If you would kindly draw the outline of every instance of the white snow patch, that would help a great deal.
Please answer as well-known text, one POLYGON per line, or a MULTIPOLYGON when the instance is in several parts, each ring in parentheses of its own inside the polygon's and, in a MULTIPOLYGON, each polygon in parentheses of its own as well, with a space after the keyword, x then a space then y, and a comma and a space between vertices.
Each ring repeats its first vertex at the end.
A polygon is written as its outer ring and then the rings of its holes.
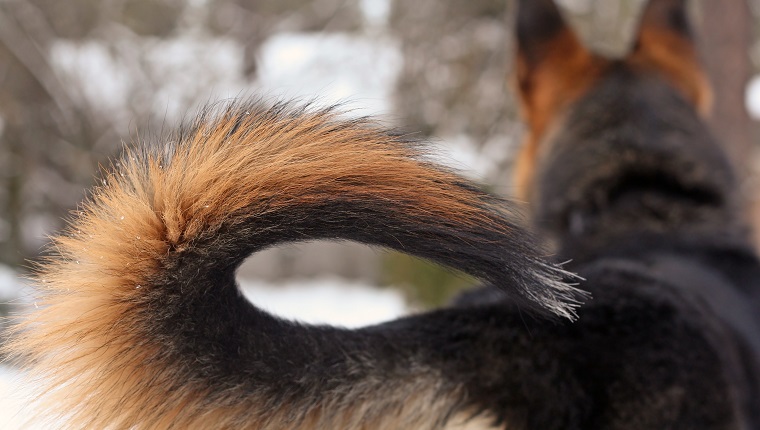
POLYGON ((388 113, 391 109, 390 96, 403 62, 398 44, 386 37, 367 37, 343 34, 318 35, 295 33, 283 33, 271 36, 261 48, 258 86, 270 94, 286 98, 299 98, 310 99, 317 97, 320 104, 329 105, 349 100, 361 108, 360 115, 374 115, 388 113))
POLYGON ((168 114, 172 117, 179 117, 184 114, 186 108, 200 100, 227 99, 237 97, 244 93, 249 84, 243 77, 243 65, 244 51, 242 45, 232 39, 186 36, 173 39, 161 40, 147 47, 146 59, 152 67, 152 71, 157 77, 165 76, 155 99, 164 102, 168 114))
POLYGON ((504 149, 504 143, 495 138, 486 142, 482 150, 478 149, 469 136, 463 135, 447 137, 435 142, 434 150, 430 158, 435 162, 453 168, 474 180, 481 181, 493 175, 501 169, 501 163, 510 155, 504 149))
POLYGON ((747 85, 745 93, 745 104, 749 115, 755 120, 760 120, 760 75, 755 75, 750 80, 747 85))
POLYGON ((24 286, 24 282, 21 280, 16 272, 7 266, 0 265, 0 302, 12 302, 18 299, 24 286))
POLYGON ((314 324, 328 324, 346 327, 358 327, 378 323, 396 318, 405 314, 408 308, 399 290, 375 288, 365 284, 334 278, 322 278, 296 281, 288 281, 280 285, 274 285, 260 281, 246 280, 240 282, 244 295, 257 306, 283 318, 314 324))
POLYGON ((243 77, 243 47, 232 38, 212 38, 204 35, 184 34, 173 38, 161 39, 146 37, 125 37, 115 42, 86 41, 80 42, 57 40, 51 46, 51 63, 61 79, 68 83, 70 95, 76 99, 82 99, 94 108, 109 110, 113 115, 124 114, 135 104, 135 97, 151 100, 154 114, 172 120, 179 120, 193 105, 210 100, 236 97, 245 91, 250 84, 243 77))
POLYGON ((387 24, 390 15, 391 5, 391 0, 360 0, 359 4, 365 19, 370 25, 379 26, 383 26, 387 24))
MULTIPOLYGON (((61 79, 66 82, 71 96, 98 109, 105 109, 114 115, 134 119, 128 111, 147 99, 152 102, 153 114, 172 120, 180 119, 192 106, 205 102, 248 94, 252 84, 243 75, 243 46, 231 38, 210 38, 201 34, 184 34, 170 39, 126 37, 115 42, 86 41, 82 42, 59 40, 51 44, 51 63, 61 79)), ((317 34, 281 33, 269 37, 260 50, 260 66, 256 88, 271 95, 289 98, 319 99, 324 105, 352 100, 363 109, 361 115, 386 113, 391 110, 391 94, 403 60, 398 43, 384 35, 317 34)), ((367 1, 364 8, 371 19, 384 19, 383 0, 367 1)))
POLYGON ((129 73, 130 69, 120 58, 103 43, 94 41, 74 42, 60 39, 53 42, 50 47, 50 61, 53 68, 59 73, 62 80, 69 85, 64 86, 69 89, 70 96, 81 101, 85 101, 95 107, 111 111, 123 108, 132 89, 133 80, 129 73))
POLYGON ((583 14, 587 13, 591 11, 594 4, 591 0, 558 0, 558 3, 563 7, 575 13, 579 14, 583 14))

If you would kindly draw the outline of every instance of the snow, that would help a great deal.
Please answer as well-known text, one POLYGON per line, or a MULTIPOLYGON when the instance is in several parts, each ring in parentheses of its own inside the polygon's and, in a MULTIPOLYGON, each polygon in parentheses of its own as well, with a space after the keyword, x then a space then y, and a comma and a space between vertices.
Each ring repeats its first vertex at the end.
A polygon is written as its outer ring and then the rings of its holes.
POLYGON ((357 327, 377 323, 399 317, 406 312, 406 304, 402 295, 396 289, 378 289, 361 283, 348 281, 337 278, 321 278, 304 280, 290 281, 277 285, 273 285, 253 280, 241 281, 241 287, 245 296, 256 305, 281 317, 314 324, 329 324, 347 327, 357 327))
MULTIPOLYGON (((250 82, 243 74, 244 49, 240 43, 231 38, 213 37, 195 32, 187 32, 168 39, 127 36, 108 42, 94 40, 82 41, 57 40, 50 46, 51 65, 68 89, 71 97, 96 109, 104 110, 122 122, 133 122, 135 114, 131 111, 147 101, 153 114, 172 123, 178 121, 202 103, 250 95, 252 89, 268 98, 315 100, 323 106, 352 100, 351 108, 357 108, 357 115, 387 114, 391 109, 391 93, 403 62, 400 48, 395 40, 380 32, 365 35, 339 34, 287 33, 275 34, 266 40, 259 52, 259 70, 257 82, 250 82)), ((369 22, 383 23, 389 12, 386 0, 366 0, 362 5, 369 22)))
POLYGON ((440 140, 434 141, 435 149, 430 155, 430 159, 439 164, 455 169, 461 174, 476 181, 482 181, 497 174, 510 155, 507 151, 504 151, 503 140, 497 137, 486 142, 481 149, 477 148, 470 137, 465 135, 459 135, 440 140))
POLYGON ((22 287, 22 283, 15 271, 6 266, 0 265, 0 302, 10 302, 16 300, 19 296, 22 287))
POLYGON ((152 65, 152 73, 159 77, 168 77, 161 80, 162 84, 154 99, 160 103, 154 106, 161 109, 164 104, 170 118, 175 118, 185 114, 187 107, 200 100, 205 101, 210 97, 214 99, 227 99, 236 97, 246 90, 249 84, 243 77, 243 47, 233 39, 200 37, 193 35, 167 40, 160 40, 145 49, 147 62, 152 65))
MULTIPOLYGON (((24 413, 22 409, 25 403, 24 396, 18 388, 15 379, 18 375, 15 371, 7 367, 0 365, 0 430, 13 430, 22 428, 23 420, 24 413)), ((27 288, 24 282, 20 279, 15 271, 6 266, 0 265, 0 302, 5 303, 18 303, 23 291, 27 288)), ((43 427, 23 427, 35 430, 43 427)))
POLYGON ((755 120, 760 120, 760 75, 755 75, 748 82, 745 94, 745 102, 746 108, 751 118, 755 120))
POLYGON ((370 25, 379 26, 386 25, 390 15, 391 4, 391 0, 360 0, 360 6, 366 20, 370 25))
POLYGON ((563 7, 573 12, 573 13, 582 14, 587 13, 593 9, 594 3, 590 0, 558 0, 558 3, 563 7))
POLYGON ((59 40, 52 43, 50 52, 51 64, 62 80, 67 83, 71 97, 78 99, 97 109, 104 109, 114 116, 129 116, 128 110, 135 102, 134 97, 149 97, 154 115, 175 122, 181 119, 190 107, 209 100, 232 98, 238 96, 250 87, 250 82, 243 78, 243 47, 233 39, 210 37, 191 33, 165 39, 126 37, 110 43, 92 40, 82 42, 59 40))
POLYGON ((105 44, 95 41, 88 41, 80 43, 64 40, 57 40, 51 44, 50 53, 50 61, 54 70, 60 74, 60 78, 65 82, 73 82, 69 92, 72 97, 83 98, 85 102, 95 107, 111 111, 125 106, 129 95, 134 84, 134 80, 124 62, 126 58, 114 55, 105 44))
POLYGON ((392 39, 378 36, 368 37, 343 34, 325 34, 319 35, 295 33, 280 33, 269 38, 261 47, 258 86, 269 95, 287 99, 293 98, 314 99, 322 106, 351 101, 351 108, 360 108, 359 115, 375 115, 388 113, 391 109, 391 92, 402 65, 401 50, 392 39))

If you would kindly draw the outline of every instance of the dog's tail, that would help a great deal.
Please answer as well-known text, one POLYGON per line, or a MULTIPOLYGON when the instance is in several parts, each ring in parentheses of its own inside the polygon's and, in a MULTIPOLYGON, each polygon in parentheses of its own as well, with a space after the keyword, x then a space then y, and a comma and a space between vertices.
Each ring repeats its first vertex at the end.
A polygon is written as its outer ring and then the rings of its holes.
POLYGON ((246 301, 237 290, 235 269, 249 254, 283 242, 322 239, 346 239, 395 249, 451 266, 502 288, 524 307, 570 317, 578 292, 563 282, 563 271, 544 262, 534 242, 514 223, 510 208, 502 201, 480 191, 460 177, 425 160, 419 145, 381 129, 368 120, 344 120, 331 110, 298 109, 284 105, 266 108, 257 103, 237 103, 208 111, 166 145, 129 151, 78 212, 66 233, 54 239, 56 255, 41 264, 37 278, 41 296, 17 331, 9 349, 38 383, 47 412, 77 428, 420 428, 445 418, 423 416, 447 401, 434 377, 425 378, 424 364, 388 340, 381 329, 362 333, 322 326, 306 326, 272 317, 246 301))

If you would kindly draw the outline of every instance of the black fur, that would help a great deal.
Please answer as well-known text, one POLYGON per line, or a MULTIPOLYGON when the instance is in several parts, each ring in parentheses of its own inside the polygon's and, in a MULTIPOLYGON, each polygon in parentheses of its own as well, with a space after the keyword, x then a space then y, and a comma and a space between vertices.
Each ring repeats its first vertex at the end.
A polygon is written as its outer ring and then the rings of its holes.
POLYGON ((516 22, 516 36, 519 44, 529 63, 539 62, 546 51, 546 43, 567 27, 558 9, 553 0, 519 0, 519 5, 516 22))
POLYGON ((564 242, 575 236, 585 244, 600 236, 610 239, 616 235, 631 231, 690 229, 731 230, 740 226, 736 193, 737 183, 727 157, 693 108, 676 89, 655 75, 634 70, 622 62, 612 64, 607 73, 593 89, 574 105, 562 122, 561 129, 542 143, 550 148, 549 154, 538 166, 538 200, 534 203, 535 218, 545 232, 564 242))
MULTIPOLYGON (((558 249, 557 261, 571 260, 568 267, 586 279, 583 285, 595 298, 581 309, 578 323, 558 327, 538 321, 526 320, 525 344, 542 346, 531 353, 529 374, 535 378, 530 385, 515 387, 505 380, 500 406, 495 398, 478 400, 504 412, 510 429, 760 429, 760 263, 739 213, 737 180, 724 150, 714 139, 692 104, 661 76, 623 61, 614 61, 594 86, 559 117, 541 143, 546 154, 537 165, 532 217, 539 232, 558 249)), ((652 0, 644 24, 657 23, 682 35, 689 35, 684 1, 652 0)), ((459 303, 475 312, 487 302, 497 300, 493 289, 465 295, 459 303)), ((538 11, 520 12, 520 17, 543 12, 545 4, 525 1, 520 6, 538 11)), ((536 22, 539 38, 544 34, 543 22, 536 22)))

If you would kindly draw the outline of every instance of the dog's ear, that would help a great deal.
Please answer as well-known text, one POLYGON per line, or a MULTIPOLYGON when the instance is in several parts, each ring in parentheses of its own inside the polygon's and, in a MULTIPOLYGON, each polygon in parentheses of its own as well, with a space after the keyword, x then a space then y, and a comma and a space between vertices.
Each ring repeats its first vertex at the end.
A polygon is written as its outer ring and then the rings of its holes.
POLYGON ((650 0, 643 11, 633 50, 629 57, 630 62, 659 72, 682 92, 697 108, 700 113, 707 115, 710 111, 712 100, 712 90, 700 63, 695 45, 694 36, 685 0, 650 0))
POLYGON ((533 133, 541 133, 559 106, 568 102, 576 95, 582 92, 580 88, 587 79, 587 72, 594 57, 581 43, 577 36, 567 24, 553 0, 519 0, 516 25, 517 29, 517 84, 523 110, 533 133))
POLYGON ((562 108, 573 102, 593 84, 604 61, 593 54, 583 46, 577 36, 565 21, 553 0, 518 0, 518 7, 516 25, 517 32, 516 67, 516 82, 521 104, 521 109, 529 128, 527 137, 516 166, 516 181, 518 196, 528 199, 528 190, 537 156, 539 141, 553 119, 561 112, 562 108))
POLYGON ((558 52, 551 52, 553 46, 562 43, 568 44, 578 49, 582 49, 575 36, 569 28, 553 0, 519 0, 516 23, 518 48, 518 53, 528 66, 534 67, 539 65, 543 60, 558 52))

